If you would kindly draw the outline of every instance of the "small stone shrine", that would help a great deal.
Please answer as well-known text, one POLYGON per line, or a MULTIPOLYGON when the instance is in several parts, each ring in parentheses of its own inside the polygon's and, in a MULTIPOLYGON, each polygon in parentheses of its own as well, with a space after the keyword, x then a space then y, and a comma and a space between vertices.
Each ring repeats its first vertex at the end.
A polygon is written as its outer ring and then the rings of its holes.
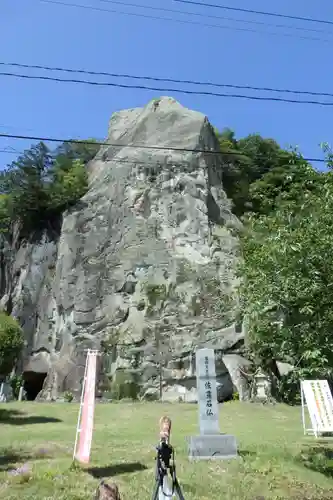
POLYGON ((269 402, 273 402, 271 395, 271 382, 269 377, 260 367, 255 374, 253 378, 253 384, 251 394, 251 402, 265 403, 269 402))
POLYGON ((215 357, 214 350, 205 348, 197 350, 196 355, 196 364, 197 386, 199 414, 199 427, 200 435, 188 438, 189 446, 189 459, 209 460, 210 459, 228 459, 237 457, 237 444, 234 436, 220 433, 219 426, 215 365, 215 357))

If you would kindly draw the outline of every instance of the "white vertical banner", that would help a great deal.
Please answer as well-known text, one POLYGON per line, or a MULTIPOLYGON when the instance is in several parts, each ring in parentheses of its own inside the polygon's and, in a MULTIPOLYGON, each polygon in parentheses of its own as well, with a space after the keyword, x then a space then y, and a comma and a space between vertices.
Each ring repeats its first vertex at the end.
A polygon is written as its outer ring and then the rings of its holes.
POLYGON ((95 398, 96 375, 97 367, 97 361, 98 351, 88 350, 87 355, 81 398, 74 450, 74 454, 73 458, 84 464, 88 464, 90 459, 91 446, 92 440, 94 420, 95 398))

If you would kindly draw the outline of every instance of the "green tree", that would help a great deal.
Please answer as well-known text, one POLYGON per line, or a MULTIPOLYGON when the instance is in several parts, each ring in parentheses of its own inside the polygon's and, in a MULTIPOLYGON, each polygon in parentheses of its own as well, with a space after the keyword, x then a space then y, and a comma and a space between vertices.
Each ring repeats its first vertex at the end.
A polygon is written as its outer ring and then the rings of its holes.
POLYGON ((325 155, 325 157, 326 163, 328 168, 332 170, 333 168, 333 153, 332 148, 327 142, 323 142, 322 144, 321 142, 321 147, 325 155))
POLYGON ((90 138, 86 140, 74 140, 74 142, 65 142, 54 151, 54 155, 57 159, 58 164, 62 164, 64 169, 66 168, 65 164, 67 163, 69 165, 71 161, 75 160, 79 160, 85 165, 95 157, 100 147, 100 143, 95 139, 90 138))
POLYGON ((52 162, 51 154, 47 146, 42 142, 28 149, 15 161, 12 163, 2 177, 0 187, 0 193, 8 195, 7 203, 8 217, 13 221, 21 221, 22 234, 27 234, 35 229, 42 227, 46 216, 48 205, 48 197, 46 187, 48 180, 49 169, 52 162))
POLYGON ((277 209, 282 200, 286 202, 287 200, 292 201, 299 198, 300 192, 305 196, 305 192, 311 193, 320 189, 320 185, 322 178, 322 174, 314 169, 309 163, 305 161, 301 155, 296 152, 290 154, 287 162, 271 169, 259 179, 251 184, 249 188, 249 194, 251 202, 251 210, 263 214, 267 214, 277 209))
POLYGON ((0 233, 7 234, 10 230, 10 223, 11 221, 9 208, 10 206, 10 195, 6 194, 0 194, 0 233))
POLYGON ((298 377, 324 377, 332 380, 333 357, 333 262, 330 256, 333 245, 333 172, 318 175, 312 168, 307 166, 303 171, 308 183, 318 182, 317 190, 295 190, 293 199, 290 192, 280 194, 276 209, 268 215, 257 215, 253 214, 248 217, 248 224, 241 239, 243 259, 240 269, 242 283, 240 289, 243 312, 246 315, 249 327, 251 349, 263 360, 273 359, 286 361, 296 365, 298 377))
POLYGON ((71 160, 67 163, 61 162, 60 163, 56 157, 52 171, 52 182, 49 187, 49 210, 58 213, 63 211, 73 205, 86 193, 88 185, 88 178, 85 164, 81 160, 77 159, 71 160))
POLYGON ((50 209, 61 212, 73 205, 86 193, 88 186, 88 176, 86 167, 87 163, 95 157, 100 147, 99 143, 93 139, 89 139, 86 141, 64 142, 54 153, 54 160, 51 171, 51 176, 52 180, 49 187, 50 205, 50 209))
POLYGON ((248 190, 250 181, 246 177, 244 173, 246 169, 251 163, 251 159, 242 153, 238 146, 238 143, 235 137, 235 133, 231 129, 225 128, 221 133, 217 135, 219 142, 221 154, 221 177, 223 185, 227 195, 233 202, 233 210, 235 214, 239 216, 243 214, 245 210, 245 206, 248 196, 248 190))
POLYGON ((65 142, 53 152, 42 142, 25 151, 22 155, 0 174, 0 232, 4 233, 9 231, 12 223, 20 222, 20 237, 28 237, 36 231, 47 229, 53 229, 57 227, 63 211, 73 205, 85 194, 88 184, 86 165, 97 153, 99 146, 95 140, 84 141, 65 142))
POLYGON ((24 343, 23 333, 21 328, 15 319, 0 311, 0 374, 3 378, 9 375, 21 353, 24 343))
MULTIPOLYGON (((234 132, 229 129, 225 129, 219 134, 217 134, 220 146, 221 154, 222 181, 225 190, 229 198, 233 201, 234 209, 234 213, 239 217, 248 212, 254 210, 254 202, 256 203, 255 210, 264 208, 259 205, 259 196, 254 201, 251 188, 253 184, 257 182, 270 172, 275 171, 274 177, 278 177, 279 170, 284 173, 288 172, 290 165, 301 162, 294 151, 287 151, 283 149, 272 139, 262 137, 258 134, 251 134, 244 138, 236 140, 234 132)), ((265 183, 270 184, 269 179, 265 183)))

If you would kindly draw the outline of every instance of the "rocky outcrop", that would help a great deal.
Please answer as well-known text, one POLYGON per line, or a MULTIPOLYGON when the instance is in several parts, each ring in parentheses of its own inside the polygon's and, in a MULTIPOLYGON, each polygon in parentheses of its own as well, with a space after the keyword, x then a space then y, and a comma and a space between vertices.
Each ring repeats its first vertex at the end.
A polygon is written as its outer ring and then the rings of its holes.
POLYGON ((186 109, 173 99, 167 97, 151 101, 146 107, 114 113, 110 121, 107 145, 103 146, 89 166, 89 191, 74 208, 64 215, 59 242, 45 236, 36 244, 29 243, 19 249, 12 265, 14 277, 6 300, 13 302, 12 312, 22 323, 27 338, 27 347, 23 371, 48 373, 41 396, 51 400, 59 392, 69 390, 79 392, 83 375, 86 348, 99 348, 103 339, 111 339, 112 349, 107 359, 107 370, 111 374, 124 370, 135 378, 141 395, 154 393, 162 378, 164 397, 172 399, 185 392, 189 398, 195 386, 194 355, 196 347, 213 346, 216 350, 216 365, 221 400, 229 396, 233 386, 222 358, 224 354, 241 352, 244 336, 233 327, 237 305, 235 297, 237 252, 237 240, 231 231, 240 224, 232 214, 221 181, 222 168, 215 134, 206 117, 200 113, 186 109))
POLYGON ((253 374, 253 370, 251 362, 245 358, 237 354, 228 354, 223 357, 223 362, 227 369, 233 384, 233 385, 238 393, 240 401, 249 401, 251 396, 251 385, 253 374))

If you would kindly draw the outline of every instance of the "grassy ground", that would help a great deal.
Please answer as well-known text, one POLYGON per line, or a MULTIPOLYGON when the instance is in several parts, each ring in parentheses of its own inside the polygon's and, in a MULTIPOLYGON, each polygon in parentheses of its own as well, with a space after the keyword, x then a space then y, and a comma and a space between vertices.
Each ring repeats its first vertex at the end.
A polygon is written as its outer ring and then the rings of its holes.
POLYGON ((0 404, 0 500, 91 500, 100 477, 112 477, 119 485, 123 500, 145 500, 150 498, 154 479, 154 447, 157 443, 159 417, 165 413, 173 419, 172 443, 175 447, 178 476, 186 500, 235 500, 254 499, 260 496, 266 499, 333 499, 333 441, 303 437, 299 409, 282 406, 261 406, 231 402, 220 406, 220 423, 222 432, 235 433, 239 443, 240 459, 229 461, 192 463, 188 461, 185 437, 198 434, 197 405, 176 404, 164 405, 155 403, 135 404, 125 403, 96 405, 95 427, 90 468, 85 470, 71 467, 73 445, 75 434, 78 405, 66 403, 60 404, 24 403, 0 404), (14 474, 12 470, 23 465, 28 471, 22 474, 14 474))

